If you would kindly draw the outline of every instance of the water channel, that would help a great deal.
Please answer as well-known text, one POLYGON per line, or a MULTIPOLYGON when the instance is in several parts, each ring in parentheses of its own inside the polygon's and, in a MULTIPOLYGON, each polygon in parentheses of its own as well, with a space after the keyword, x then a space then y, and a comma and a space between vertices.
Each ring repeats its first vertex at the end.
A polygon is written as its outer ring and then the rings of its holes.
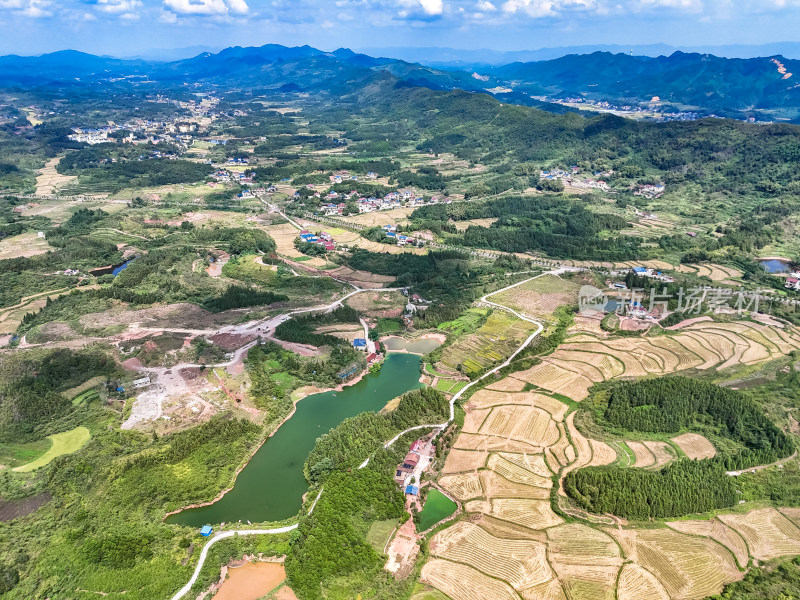
POLYGON ((303 474, 303 464, 315 444, 317 438, 338 425, 345 419, 366 411, 378 411, 394 398, 419 386, 421 357, 411 354, 389 354, 379 374, 366 376, 361 381, 338 392, 324 392, 307 397, 299 402, 295 414, 270 438, 259 448, 237 478, 234 487, 220 500, 211 505, 185 510, 167 518, 167 522, 197 527, 224 522, 253 522, 278 521, 294 516, 302 506, 302 496, 309 489, 303 474))

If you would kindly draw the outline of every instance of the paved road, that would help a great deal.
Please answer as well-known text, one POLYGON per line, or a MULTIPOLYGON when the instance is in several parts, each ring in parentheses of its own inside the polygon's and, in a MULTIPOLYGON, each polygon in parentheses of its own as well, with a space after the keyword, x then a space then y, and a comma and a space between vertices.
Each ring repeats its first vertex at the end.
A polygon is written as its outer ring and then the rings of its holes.
MULTIPOLYGON (((511 313, 520 319, 536 325, 536 329, 505 362, 465 386, 452 396, 449 405, 450 414, 447 422, 440 424, 425 424, 406 429, 390 440, 383 446, 388 449, 399 439, 409 432, 421 429, 433 429, 444 430, 454 419, 454 404, 466 391, 486 378, 497 373, 508 365, 540 334, 544 327, 540 322, 530 317, 501 304, 490 301, 490 297, 522 285, 545 275, 558 275, 571 271, 579 271, 583 269, 570 267, 560 267, 554 270, 545 272, 485 295, 481 298, 480 302, 511 313)), ((369 457, 359 466, 360 470, 369 464, 369 457)))
MULTIPOLYGON (((178 600, 183 597, 188 593, 196 582, 207 558, 208 553, 210 549, 217 541, 238 535, 271 535, 285 533, 292 531, 298 528, 298 523, 280 528, 268 529, 258 529, 234 530, 218 533, 207 542, 202 551, 194 572, 188 583, 183 587, 173 596, 171 600, 178 600)), ((319 492, 310 509, 308 514, 311 516, 324 488, 319 492)))

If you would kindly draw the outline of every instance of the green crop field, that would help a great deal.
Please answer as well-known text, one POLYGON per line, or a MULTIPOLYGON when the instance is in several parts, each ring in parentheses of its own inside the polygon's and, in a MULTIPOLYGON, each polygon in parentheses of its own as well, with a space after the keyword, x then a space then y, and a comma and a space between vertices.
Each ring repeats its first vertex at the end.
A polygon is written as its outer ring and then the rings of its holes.
POLYGON ((84 446, 90 439, 91 435, 89 431, 86 427, 78 427, 72 430, 58 434, 47 436, 52 442, 50 449, 37 459, 22 466, 12 469, 17 472, 30 472, 35 470, 48 464, 57 457, 75 452, 84 446))
POLYGON ((397 519, 390 519, 386 520, 373 522, 370 528, 366 540, 378 553, 383 553, 385 547, 394 531, 398 525, 397 519))

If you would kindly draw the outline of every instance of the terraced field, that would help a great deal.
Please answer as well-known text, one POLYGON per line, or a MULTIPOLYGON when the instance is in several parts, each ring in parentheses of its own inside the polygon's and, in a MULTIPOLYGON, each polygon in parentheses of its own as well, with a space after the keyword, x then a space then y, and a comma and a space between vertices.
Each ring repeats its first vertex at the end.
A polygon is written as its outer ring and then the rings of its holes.
POLYGON ((501 362, 516 349, 533 330, 533 324, 518 319, 507 313, 497 310, 492 313, 481 327, 474 332, 461 337, 454 343, 444 349, 441 361, 435 365, 438 370, 453 371, 459 370, 465 374, 472 377, 501 362))
POLYGON ((720 324, 701 321, 673 335, 652 339, 602 339, 584 334, 574 336, 540 364, 527 371, 514 373, 473 394, 465 404, 465 424, 447 459, 438 484, 463 504, 467 519, 435 534, 430 541, 431 558, 422 570, 421 580, 455 600, 476 600, 480 598, 513 598, 519 600, 695 600, 719 593, 725 584, 740 579, 753 558, 759 561, 800 554, 800 509, 759 509, 743 514, 722 514, 710 520, 677 521, 645 528, 629 526, 609 517, 578 512, 567 501, 562 482, 567 472, 590 465, 621 464, 636 468, 658 469, 682 452, 699 457, 714 455, 714 448, 704 437, 688 433, 669 441, 617 441, 609 444, 584 437, 574 425, 575 414, 558 393, 580 402, 594 382, 627 375, 672 372, 690 368, 718 368, 738 352, 739 360, 756 346, 762 349, 756 363, 800 346, 800 337, 793 331, 779 331, 752 323, 720 324), (585 522, 567 522, 552 509, 551 493, 555 484, 559 508, 585 522), (690 339, 708 352, 701 357, 683 344, 690 339), (522 391, 526 382, 536 384, 536 391, 522 391))
POLYGON ((585 398, 591 385, 616 377, 641 377, 649 375, 664 375, 692 369, 721 371, 740 364, 753 365, 786 355, 800 347, 800 334, 793 330, 783 330, 752 322, 717 323, 705 321, 694 323, 664 336, 649 338, 605 338, 587 333, 570 336, 557 350, 531 369, 515 373, 511 377, 555 393, 563 394, 577 401, 585 398))

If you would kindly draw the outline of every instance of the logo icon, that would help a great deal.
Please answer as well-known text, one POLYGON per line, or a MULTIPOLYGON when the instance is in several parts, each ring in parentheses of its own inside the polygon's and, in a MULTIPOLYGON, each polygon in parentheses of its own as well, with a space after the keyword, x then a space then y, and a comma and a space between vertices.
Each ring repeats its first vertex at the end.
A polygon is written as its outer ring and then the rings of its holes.
POLYGON ((580 314, 589 316, 604 312, 609 300, 607 295, 601 290, 593 286, 586 285, 579 288, 578 305, 580 314))

